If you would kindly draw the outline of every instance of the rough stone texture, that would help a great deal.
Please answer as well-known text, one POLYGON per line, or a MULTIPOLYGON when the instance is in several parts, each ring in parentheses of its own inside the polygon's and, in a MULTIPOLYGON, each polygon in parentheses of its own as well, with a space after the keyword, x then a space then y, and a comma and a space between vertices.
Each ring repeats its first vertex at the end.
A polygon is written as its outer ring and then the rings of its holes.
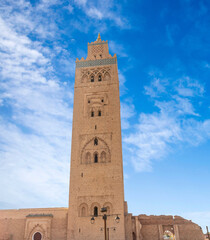
POLYGON ((88 45, 88 55, 86 60, 77 60, 77 64, 83 61, 83 67, 76 68, 75 81, 73 123, 72 137, 71 168, 70 181, 69 210, 68 239, 84 239, 88 240, 97 239, 103 239, 103 231, 99 230, 103 227, 103 220, 101 216, 95 218, 95 223, 91 225, 89 216, 94 215, 94 208, 97 207, 100 215, 100 207, 109 206, 109 213, 114 216, 109 216, 107 220, 107 226, 109 229, 109 234, 111 239, 125 240, 124 213, 124 193, 123 178, 122 155, 120 112, 119 85, 116 56, 112 57, 109 53, 108 47, 108 43, 103 41, 99 38, 95 42, 88 45), (90 66, 84 64, 93 61, 100 61, 104 63, 114 59, 114 61, 109 64, 90 66), (120 215, 120 224, 115 222, 116 213, 120 215), (98 153, 98 162, 94 163, 94 155, 98 153), (96 139, 97 145, 93 143, 96 139))
MULTIPOLYGON (((163 216, 165 215, 158 216, 154 216, 140 215, 137 217, 131 217, 132 221, 132 227, 133 225, 132 232, 132 238, 130 239, 137 240, 159 240, 163 239, 163 236, 166 231, 170 231, 176 238, 174 239, 179 240, 203 240, 204 236, 202 231, 200 227, 196 224, 190 221, 178 216, 163 216), (136 227, 137 222, 138 223, 138 227, 136 227)), ((130 215, 129 218, 130 220, 130 215)))
POLYGON ((99 215, 101 207, 107 207, 108 211, 107 232, 110 240, 162 240, 164 234, 169 233, 176 236, 176 240, 203 240, 204 236, 199 226, 189 221, 177 216, 150 216, 144 215, 134 216, 128 213, 127 202, 124 202, 121 132, 120 115, 119 85, 116 54, 112 57, 109 53, 107 41, 102 41, 99 34, 97 41, 88 44, 88 54, 87 59, 76 60, 75 88, 72 138, 71 171, 69 203, 69 208, 50 208, 7 210, 0 210, 0 240, 33 240, 33 236, 36 232, 40 232, 42 236, 42 240, 104 240, 104 234, 103 221, 101 216, 95 217, 95 223, 91 224, 90 219, 94 214, 94 208, 97 207, 99 215), (120 215, 120 224, 115 222, 116 213, 120 215))
POLYGON ((33 234, 37 231, 41 233, 44 239, 58 240, 66 240, 67 230, 67 218, 68 208, 38 208, 36 209, 29 209, 7 210, 0 210, 0 240, 25 240, 32 239, 33 234), (48 215, 51 214, 51 216, 48 215))

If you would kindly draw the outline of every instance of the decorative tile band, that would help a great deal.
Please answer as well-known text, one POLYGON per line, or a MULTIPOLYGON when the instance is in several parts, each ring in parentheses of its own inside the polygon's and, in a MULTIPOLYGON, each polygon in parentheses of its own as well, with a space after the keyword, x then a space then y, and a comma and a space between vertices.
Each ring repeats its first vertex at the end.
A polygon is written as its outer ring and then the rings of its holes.
POLYGON ((96 45, 107 44, 108 44, 108 41, 104 42, 96 43, 88 43, 88 46, 96 45))
POLYGON ((106 65, 117 64, 117 58, 108 58, 106 59, 102 59, 92 60, 80 62, 76 62, 76 68, 87 67, 95 66, 106 65))
POLYGON ((29 214, 25 217, 53 217, 53 215, 51 214, 29 214))

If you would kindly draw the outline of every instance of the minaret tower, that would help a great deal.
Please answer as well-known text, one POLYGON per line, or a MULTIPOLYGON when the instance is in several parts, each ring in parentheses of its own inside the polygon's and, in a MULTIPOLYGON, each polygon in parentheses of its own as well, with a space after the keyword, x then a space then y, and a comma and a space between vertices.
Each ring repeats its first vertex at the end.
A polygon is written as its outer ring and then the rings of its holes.
POLYGON ((101 211, 101 207, 107 207, 107 225, 107 239, 118 240, 125 240, 124 205, 123 165, 122 160, 121 128, 120 113, 119 84, 117 64, 117 58, 115 54, 113 57, 109 54, 108 45, 108 41, 102 41, 99 33, 96 41, 88 44, 88 54, 87 59, 76 60, 76 66, 74 96, 73 126, 72 133, 71 163, 70 180, 69 212, 68 213, 68 240, 104 240, 104 224, 101 211), (115 223, 116 213, 120 218, 120 223, 115 223), (90 220, 93 215, 96 221, 92 225, 90 220))

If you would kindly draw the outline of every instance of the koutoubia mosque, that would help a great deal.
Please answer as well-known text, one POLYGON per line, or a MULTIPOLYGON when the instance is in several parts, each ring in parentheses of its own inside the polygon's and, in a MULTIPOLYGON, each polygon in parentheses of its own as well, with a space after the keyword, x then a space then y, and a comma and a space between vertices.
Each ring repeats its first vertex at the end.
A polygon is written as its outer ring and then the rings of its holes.
POLYGON ((108 41, 102 41, 99 33, 97 40, 88 44, 88 53, 86 59, 76 60, 76 67, 74 91, 74 102, 71 155, 69 208, 44 208, 5 210, 0 210, 0 240, 161 240, 165 239, 188 240, 203 240, 204 236, 201 229, 197 224, 178 216, 153 216, 142 215, 134 216, 128 212, 127 203, 124 199, 123 166, 122 155, 121 130, 119 87, 117 60, 116 53, 113 57, 109 54, 108 41))

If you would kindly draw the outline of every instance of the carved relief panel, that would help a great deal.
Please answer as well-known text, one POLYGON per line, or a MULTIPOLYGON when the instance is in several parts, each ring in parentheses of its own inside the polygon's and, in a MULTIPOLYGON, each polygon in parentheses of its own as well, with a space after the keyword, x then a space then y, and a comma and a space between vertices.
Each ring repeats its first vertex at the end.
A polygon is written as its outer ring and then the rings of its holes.
POLYGON ((84 107, 84 115, 89 117, 89 118, 93 117, 97 117, 106 116, 108 115, 108 97, 107 93, 99 93, 101 94, 96 93, 93 93, 85 95, 84 102, 85 100, 84 107))
POLYGON ((106 163, 111 161, 110 150, 107 144, 104 140, 99 137, 95 137, 93 138, 87 142, 86 143, 82 149, 81 154, 81 162, 82 164, 101 163, 106 163))
POLYGON ((97 216, 97 214, 101 214, 100 211, 102 207, 106 207, 107 209, 107 214, 111 214, 115 213, 112 204, 114 197, 113 195, 106 195, 104 196, 80 196, 77 198, 78 210, 78 215, 79 217, 94 216, 92 215, 97 216), (97 212, 96 210, 97 208, 97 212))
POLYGON ((50 214, 46 215, 42 214, 38 215, 37 214, 35 215, 31 215, 27 216, 25 228, 25 235, 24 240, 35 240, 35 237, 37 240, 39 236, 41 236, 41 240, 50 240, 51 230, 51 225, 52 217, 54 217, 50 214))
POLYGON ((81 83, 98 82, 106 82, 111 80, 111 67, 94 67, 96 68, 82 69, 81 70, 81 83))
POLYGON ((80 138, 80 163, 83 164, 106 163, 112 162, 111 161, 111 150, 109 146, 111 145, 111 134, 98 134, 97 136, 93 135, 81 135, 80 138))

